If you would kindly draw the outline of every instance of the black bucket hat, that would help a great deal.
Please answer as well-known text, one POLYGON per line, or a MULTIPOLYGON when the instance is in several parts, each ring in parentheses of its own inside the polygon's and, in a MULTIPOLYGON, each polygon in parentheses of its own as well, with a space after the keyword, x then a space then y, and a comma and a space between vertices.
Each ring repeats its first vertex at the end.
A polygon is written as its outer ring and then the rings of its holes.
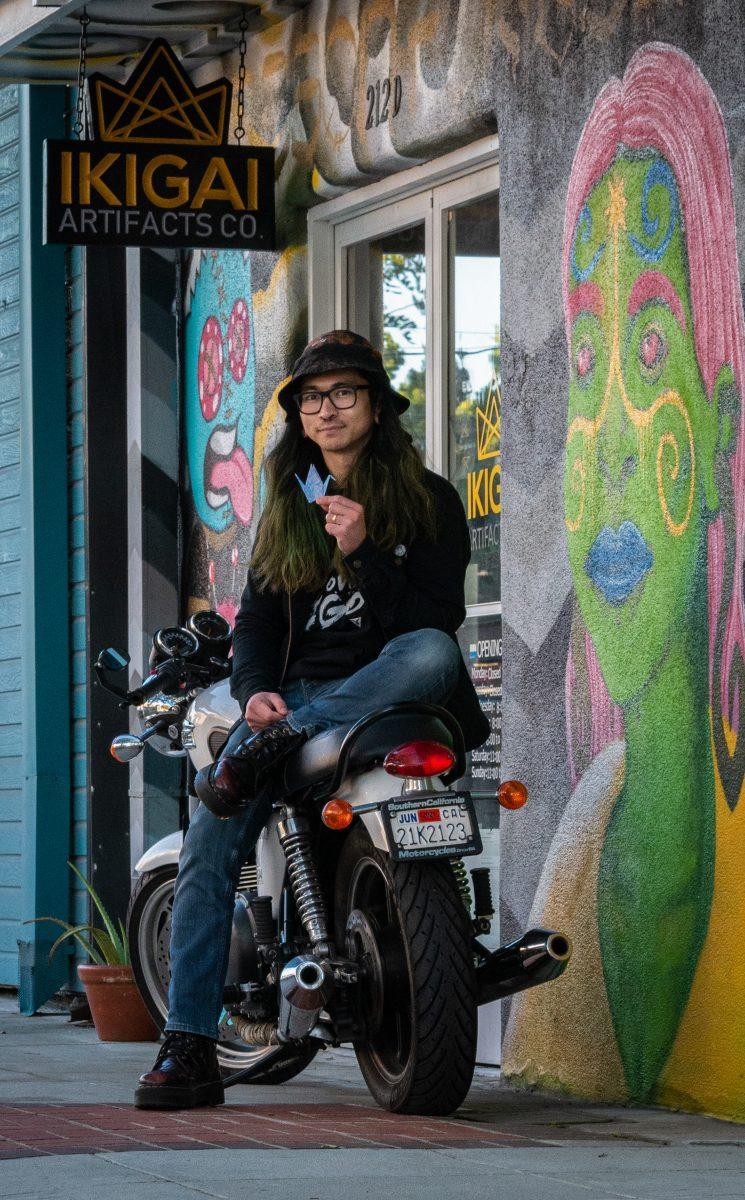
POLYGON ((379 388, 382 399, 388 399, 400 415, 411 405, 409 399, 395 391, 385 370, 381 353, 367 339, 349 330, 334 330, 314 338, 305 348, 293 366, 291 378, 278 393, 279 403, 288 415, 297 410, 293 400, 300 380, 310 375, 324 374, 337 369, 357 369, 379 388))

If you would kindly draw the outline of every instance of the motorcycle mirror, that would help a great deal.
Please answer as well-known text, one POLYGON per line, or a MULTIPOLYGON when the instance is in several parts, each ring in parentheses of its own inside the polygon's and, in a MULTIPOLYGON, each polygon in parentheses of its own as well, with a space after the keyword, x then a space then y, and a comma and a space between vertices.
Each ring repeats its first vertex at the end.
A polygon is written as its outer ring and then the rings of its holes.
POLYGON ((144 744, 141 738, 133 734, 122 734, 114 738, 110 746, 110 753, 119 763, 126 763, 137 757, 144 750, 144 744))
POLYGON ((112 647, 101 650, 95 665, 100 669, 111 671, 120 671, 126 669, 130 661, 129 655, 121 652, 112 647))

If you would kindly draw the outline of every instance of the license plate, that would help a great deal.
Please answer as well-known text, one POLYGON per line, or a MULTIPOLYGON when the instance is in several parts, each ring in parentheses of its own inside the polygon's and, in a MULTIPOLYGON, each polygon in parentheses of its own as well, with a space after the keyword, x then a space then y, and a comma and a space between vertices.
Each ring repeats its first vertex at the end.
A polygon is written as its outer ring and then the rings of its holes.
POLYGON ((423 798, 387 801, 381 808, 391 857, 396 860, 444 857, 450 858, 481 853, 482 844, 472 800, 468 793, 436 793, 424 802, 423 798))

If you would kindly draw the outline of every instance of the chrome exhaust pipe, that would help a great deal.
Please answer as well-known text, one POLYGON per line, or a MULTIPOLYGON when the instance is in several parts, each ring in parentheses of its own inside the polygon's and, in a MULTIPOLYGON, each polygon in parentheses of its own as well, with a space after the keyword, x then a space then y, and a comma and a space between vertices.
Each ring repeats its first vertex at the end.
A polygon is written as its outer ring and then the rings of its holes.
POLYGON ((297 956, 288 962, 283 969, 280 978, 280 1003, 278 1027, 278 1034, 280 1041, 294 1040, 307 1036, 316 1024, 328 994, 329 980, 321 963, 309 956, 297 956))
POLYGON ((566 934, 544 929, 531 929, 513 942, 494 951, 476 971, 478 1005, 482 1005, 557 978, 564 972, 572 953, 572 942, 566 934))

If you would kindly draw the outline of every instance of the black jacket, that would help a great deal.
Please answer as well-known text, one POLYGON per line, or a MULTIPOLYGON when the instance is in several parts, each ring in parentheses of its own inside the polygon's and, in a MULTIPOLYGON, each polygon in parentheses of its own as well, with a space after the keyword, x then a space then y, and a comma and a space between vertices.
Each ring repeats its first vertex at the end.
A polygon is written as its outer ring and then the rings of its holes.
MULTIPOLYGON (((416 536, 402 556, 379 550, 368 535, 359 547, 343 560, 353 571, 359 587, 387 639, 424 628, 438 628, 457 640, 455 633, 465 618, 464 579, 470 556, 470 539, 463 505, 455 488, 440 476, 426 470, 426 483, 433 494, 436 508, 437 533, 435 542, 416 536)), ((309 615, 315 596, 309 592, 259 591, 250 570, 234 626, 231 692, 244 711, 249 698, 258 691, 279 692, 298 637, 309 615)), ((458 686, 444 705, 461 724, 467 750, 478 747, 489 737, 490 725, 479 705, 476 693, 462 659, 458 686)))

